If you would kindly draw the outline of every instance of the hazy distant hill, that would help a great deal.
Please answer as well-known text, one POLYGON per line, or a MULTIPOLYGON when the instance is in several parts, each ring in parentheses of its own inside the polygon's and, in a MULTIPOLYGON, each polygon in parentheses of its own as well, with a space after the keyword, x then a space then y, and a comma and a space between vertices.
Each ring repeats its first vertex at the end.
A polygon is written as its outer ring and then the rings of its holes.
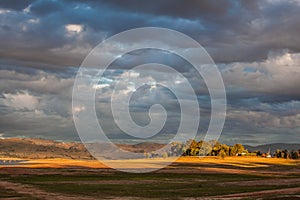
POLYGON ((41 139, 25 138, 8 138, 4 139, 0 139, 0 157, 5 157, 28 158, 59 158, 90 159, 92 158, 82 144, 78 143, 71 142, 67 143, 54 141, 50 140, 41 139))
POLYGON ((282 150, 286 149, 290 151, 292 150, 296 150, 300 149, 300 144, 293 144, 279 143, 276 143, 272 144, 267 144, 255 146, 244 145, 247 150, 251 152, 255 151, 268 152, 270 148, 271 153, 273 154, 277 149, 281 149, 282 150))
MULTIPOLYGON (((59 142, 50 140, 31 138, 7 138, 3 139, 0 139, 0 157, 28 158, 34 159, 41 158, 61 158, 84 159, 94 159, 86 149, 84 145, 80 143, 70 142, 59 142)), ((161 144, 147 142, 134 145, 124 144, 117 144, 121 149, 132 152, 139 153, 150 152, 161 148, 165 145, 161 144)), ((108 147, 110 145, 93 143, 94 144, 89 144, 102 152, 100 153, 107 156, 118 153, 122 158, 121 151, 112 150, 113 148, 108 147)))

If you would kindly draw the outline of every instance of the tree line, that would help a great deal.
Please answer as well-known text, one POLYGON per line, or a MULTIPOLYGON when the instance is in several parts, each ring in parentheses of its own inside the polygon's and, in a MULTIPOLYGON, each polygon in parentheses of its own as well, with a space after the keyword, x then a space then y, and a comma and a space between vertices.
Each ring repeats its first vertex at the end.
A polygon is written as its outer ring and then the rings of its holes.
POLYGON ((287 149, 283 150, 277 149, 275 153, 274 152, 274 157, 278 158, 293 159, 299 159, 300 157, 300 149, 297 151, 293 150, 291 151, 285 150, 287 149))
POLYGON ((178 152, 182 154, 180 155, 187 156, 218 156, 222 157, 231 156, 244 155, 248 154, 248 152, 244 147, 242 144, 235 144, 232 146, 227 145, 214 140, 209 142, 202 140, 198 141, 194 140, 189 140, 184 144, 176 143, 172 144, 171 152, 170 153, 175 156, 175 155, 179 156, 178 152))
POLYGON ((273 156, 268 153, 261 153, 260 151, 250 152, 245 148, 242 144, 238 143, 231 146, 226 144, 223 144, 215 140, 209 141, 208 142, 203 140, 198 141, 194 140, 189 140, 185 143, 179 142, 173 142, 167 151, 160 153, 145 153, 146 158, 153 157, 158 157, 183 156, 217 156, 223 158, 230 156, 253 156, 270 157, 272 156, 277 158, 296 159, 300 159, 300 148, 298 151, 294 151, 289 152, 288 150, 277 150, 273 156))

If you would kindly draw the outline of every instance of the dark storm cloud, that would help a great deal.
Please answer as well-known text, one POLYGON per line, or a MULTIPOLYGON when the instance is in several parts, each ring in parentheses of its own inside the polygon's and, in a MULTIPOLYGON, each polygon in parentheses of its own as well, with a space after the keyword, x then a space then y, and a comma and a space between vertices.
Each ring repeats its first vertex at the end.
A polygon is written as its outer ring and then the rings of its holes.
POLYGON ((206 0, 198 1, 200 0, 192 0, 187 3, 183 1, 177 0, 169 0, 157 2, 149 1, 142 2, 138 0, 134 0, 124 1, 121 2, 117 0, 110 1, 101 1, 110 5, 114 8, 118 8, 122 10, 133 12, 145 13, 153 15, 157 15, 185 18, 198 18, 202 15, 222 15, 226 14, 229 9, 231 4, 230 1, 206 0))
POLYGON ((34 0, 20 0, 22 1, 18 0, 1 0, 0 3, 0 7, 2 8, 18 10, 22 10, 29 6, 33 1, 34 3, 34 0))
POLYGON ((132 0, 126 1, 90 1, 68 0, 63 1, 45 0, 37 0, 35 1, 22 1, 18 3, 14 1, 2 1, 0 5, 3 9, 13 9, 8 13, 2 13, 0 34, 4 41, 1 45, 1 53, 2 57, 64 65, 78 65, 89 51, 94 46, 110 35, 132 28, 147 26, 157 26, 175 29, 191 36, 205 46, 216 62, 253 61, 266 59, 270 50, 288 49, 293 52, 299 52, 300 41, 298 35, 300 28, 298 23, 300 18, 299 9, 299 4, 293 1, 282 2, 256 1, 191 1, 187 3, 183 1, 143 1, 132 0), (64 27, 69 24, 75 24, 82 25, 82 32, 70 36, 64 27))
POLYGON ((65 6, 62 2, 58 1, 47 0, 43 0, 43 1, 40 0, 34 3, 30 6, 30 10, 34 15, 43 16, 55 13, 55 12, 59 12, 64 10, 64 6, 65 6))

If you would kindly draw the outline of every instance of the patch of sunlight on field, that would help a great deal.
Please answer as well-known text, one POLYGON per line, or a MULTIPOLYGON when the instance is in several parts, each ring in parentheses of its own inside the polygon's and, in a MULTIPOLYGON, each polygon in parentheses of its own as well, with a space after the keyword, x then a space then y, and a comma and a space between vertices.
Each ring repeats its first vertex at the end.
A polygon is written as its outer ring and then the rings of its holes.
MULTIPOLYGON (((213 167, 213 165, 219 165, 231 167, 248 168, 268 167, 274 165, 291 166, 295 166, 300 165, 300 161, 298 160, 283 159, 273 158, 249 157, 227 157, 224 159, 217 157, 180 157, 172 163, 182 165, 186 163, 192 163, 201 166, 207 165, 213 167)), ((42 168, 61 168, 76 167, 99 168, 108 168, 105 164, 100 162, 97 160, 83 160, 56 158, 49 159, 27 159, 14 166, 15 167, 42 168)), ((118 160, 106 161, 109 166, 113 166, 116 168, 160 168, 173 161, 175 158, 151 158, 149 159, 140 159, 122 160, 118 160)), ((13 158, 10 160, 19 160, 13 158)), ((9 160, 9 157, 4 159, 9 160)))
POLYGON ((246 157, 227 157, 223 159, 222 158, 214 157, 181 157, 175 162, 186 162, 201 163, 225 165, 240 167, 251 168, 263 167, 267 167, 271 165, 278 165, 295 166, 300 164, 299 160, 284 159, 276 158, 272 158, 252 157, 248 157, 244 156, 246 157))
MULTIPOLYGON (((55 158, 51 159, 29 159, 26 161, 18 163, 20 164, 13 167, 17 167, 38 168, 60 168, 77 167, 100 168, 108 168, 106 165, 96 160, 80 160, 70 159, 55 158)), ((121 160, 115 160, 107 161, 105 162, 109 164, 109 166, 113 166, 116 168, 153 168, 158 169, 163 167, 168 163, 169 163, 175 159, 173 158, 169 158, 165 159, 161 158, 156 158, 154 159, 143 159, 121 160)))
POLYGON ((22 163, 24 167, 25 166, 31 168, 60 168, 75 167, 79 167, 98 168, 107 168, 107 166, 103 165, 103 164, 96 160, 82 160, 68 159, 58 158, 55 158, 51 159, 32 159, 28 161, 26 161, 22 163))

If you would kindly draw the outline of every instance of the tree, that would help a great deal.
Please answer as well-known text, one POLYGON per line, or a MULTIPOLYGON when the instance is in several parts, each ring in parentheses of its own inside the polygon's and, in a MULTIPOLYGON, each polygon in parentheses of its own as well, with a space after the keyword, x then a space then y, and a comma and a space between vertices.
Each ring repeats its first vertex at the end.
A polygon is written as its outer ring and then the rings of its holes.
POLYGON ((164 159, 168 157, 168 153, 166 152, 165 151, 162 155, 162 156, 164 159))
POLYGON ((274 157, 279 158, 281 158, 282 154, 281 156, 281 150, 279 149, 277 149, 274 155, 274 157))
POLYGON ((212 148, 217 147, 221 145, 217 140, 213 140, 209 141, 209 142, 212 148))
POLYGON ((289 153, 288 150, 284 149, 282 152, 282 157, 286 159, 290 158, 289 157, 289 153))
POLYGON ((242 154, 243 153, 245 149, 243 145, 238 143, 234 145, 231 149, 230 154, 231 156, 235 156, 239 154, 242 154))
POLYGON ((199 154, 199 150, 200 148, 195 147, 197 148, 192 148, 191 151, 191 156, 198 156, 199 154))
POLYGON ((290 153, 290 158, 295 159, 299 159, 299 156, 298 151, 291 150, 293 151, 290 153))
POLYGON ((262 152, 260 151, 258 151, 256 152, 257 156, 262 156, 262 152))
POLYGON ((199 145, 200 149, 199 150, 199 155, 204 156, 206 156, 210 154, 212 150, 212 147, 210 143, 205 141, 200 141, 198 145, 199 145))
POLYGON ((190 151, 188 152, 190 152, 190 156, 197 156, 199 154, 199 150, 200 148, 197 141, 193 140, 192 140, 190 144, 190 148, 189 146, 190 151))
POLYGON ((211 153, 211 151, 212 147, 211 147, 210 143, 207 142, 202 140, 198 142, 194 140, 190 140, 189 143, 190 144, 188 149, 187 149, 185 154, 191 156, 197 156, 201 155, 205 156, 211 153))
POLYGON ((222 144, 221 147, 221 152, 223 150, 224 151, 226 156, 229 156, 230 148, 228 145, 224 144, 222 144))
POLYGON ((212 150, 211 155, 214 156, 218 156, 222 146, 219 142, 216 141, 216 142, 210 144, 214 144, 212 146, 212 150))
POLYGON ((150 158, 151 155, 149 154, 151 153, 145 152, 144 154, 145 158, 150 158))
POLYGON ((184 145, 180 142, 174 142, 172 143, 171 144, 171 148, 169 150, 169 154, 172 156, 179 156, 183 154, 184 153, 183 148, 184 150, 184 145))
POLYGON ((225 153, 224 149, 221 149, 219 153, 219 155, 223 160, 226 156, 226 151, 225 153))

